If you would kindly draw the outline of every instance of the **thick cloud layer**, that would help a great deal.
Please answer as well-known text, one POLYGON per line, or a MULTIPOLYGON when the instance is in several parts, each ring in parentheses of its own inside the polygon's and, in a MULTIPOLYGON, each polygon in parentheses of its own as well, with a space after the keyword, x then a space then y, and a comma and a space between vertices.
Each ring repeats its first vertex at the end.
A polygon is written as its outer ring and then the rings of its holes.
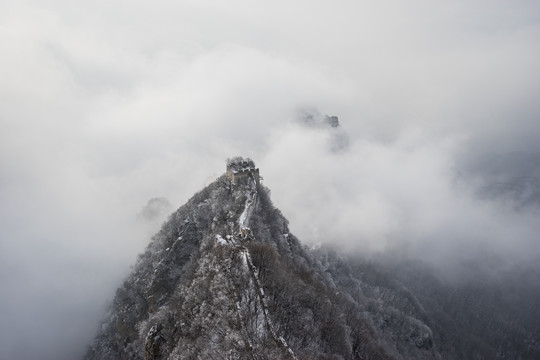
MULTIPOLYGON (((248 155, 257 162, 276 203, 291 221, 291 229, 306 243, 328 242, 364 253, 400 248, 435 261, 481 252, 503 254, 512 262, 532 261, 539 256, 537 211, 532 207, 518 212, 506 203, 478 199, 475 191, 490 180, 489 161, 511 152, 527 159, 538 153, 540 73, 540 4, 532 1, 408 1, 379 1, 361 5, 356 1, 247 2, 173 1, 142 2, 100 1, 76 3, 60 1, 7 1, 0 5, 0 254, 0 359, 69 359, 81 353, 91 338, 105 304, 155 229, 137 222, 136 216, 150 198, 164 196, 177 206, 224 171, 226 157, 248 155), (349 146, 332 152, 333 129, 307 127, 298 122, 298 111, 314 108, 339 118, 349 146)), ((538 176, 537 161, 524 161, 517 174, 538 176)), ((511 178, 515 168, 503 166, 501 171, 511 178)))

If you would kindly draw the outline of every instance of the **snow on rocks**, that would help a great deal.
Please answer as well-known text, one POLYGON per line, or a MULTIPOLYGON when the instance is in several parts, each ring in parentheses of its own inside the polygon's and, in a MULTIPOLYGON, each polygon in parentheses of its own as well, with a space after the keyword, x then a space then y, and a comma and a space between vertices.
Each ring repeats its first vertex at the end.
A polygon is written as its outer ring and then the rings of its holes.
POLYGON ((221 235, 217 234, 216 236, 216 240, 218 244, 223 245, 228 245, 228 243, 221 235))

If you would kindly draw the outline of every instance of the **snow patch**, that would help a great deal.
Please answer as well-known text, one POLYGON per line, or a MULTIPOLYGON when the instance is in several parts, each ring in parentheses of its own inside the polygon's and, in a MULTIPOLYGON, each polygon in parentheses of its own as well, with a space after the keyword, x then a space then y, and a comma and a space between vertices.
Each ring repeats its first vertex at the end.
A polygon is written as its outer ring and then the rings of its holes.
POLYGON ((255 201, 256 193, 255 191, 254 193, 250 194, 248 194, 248 198, 246 201, 244 209, 242 213, 239 218, 238 223, 241 229, 247 227, 247 222, 250 214, 251 206, 255 201))
POLYGON ((220 235, 218 235, 220 234, 216 235, 216 239, 218 244, 222 245, 226 245, 228 244, 226 240, 220 235))

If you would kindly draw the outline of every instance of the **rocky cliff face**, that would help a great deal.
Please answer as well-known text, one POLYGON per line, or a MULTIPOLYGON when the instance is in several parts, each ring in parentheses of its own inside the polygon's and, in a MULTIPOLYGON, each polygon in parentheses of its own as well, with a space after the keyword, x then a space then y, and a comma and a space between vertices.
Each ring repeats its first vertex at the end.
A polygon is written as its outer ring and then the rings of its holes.
MULTIPOLYGON (((446 344, 443 329, 434 322, 436 307, 428 306, 431 298, 426 296, 424 304, 401 282, 365 263, 354 263, 327 249, 308 250, 289 232, 287 220, 272 204, 268 190, 249 177, 233 184, 223 176, 192 197, 184 206, 173 213, 137 261, 132 273, 118 290, 113 303, 99 334, 86 355, 87 360, 130 359, 421 359, 460 358, 459 345, 446 344)), ((451 341, 460 342, 458 336, 451 341)))

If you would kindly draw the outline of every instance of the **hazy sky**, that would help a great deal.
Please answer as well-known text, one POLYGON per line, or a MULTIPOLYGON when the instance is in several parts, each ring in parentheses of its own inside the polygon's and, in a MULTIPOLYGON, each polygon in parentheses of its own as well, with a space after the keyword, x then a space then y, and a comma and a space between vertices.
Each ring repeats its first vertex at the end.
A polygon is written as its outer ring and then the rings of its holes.
MULTIPOLYGON (((483 173, 471 171, 471 164, 482 164, 507 152, 523 157, 540 152, 540 2, 532 0, 382 1, 138 1, 41 1, 9 0, 0 2, 0 359, 74 359, 93 336, 105 305, 156 228, 136 222, 136 216, 149 198, 163 195, 176 207, 223 172, 226 158, 237 155, 251 156, 257 163, 276 204, 290 220, 291 229, 306 243, 332 242, 366 253, 404 245, 432 260, 479 250, 507 255, 516 262, 538 259, 540 226, 535 208, 516 212, 508 204, 477 199, 476 188, 487 181, 483 173), (333 134, 329 129, 303 127, 297 120, 300 112, 312 109, 338 116, 350 145, 339 153, 330 151, 333 134)), ((522 171, 538 176, 540 163, 523 161, 522 171)))

